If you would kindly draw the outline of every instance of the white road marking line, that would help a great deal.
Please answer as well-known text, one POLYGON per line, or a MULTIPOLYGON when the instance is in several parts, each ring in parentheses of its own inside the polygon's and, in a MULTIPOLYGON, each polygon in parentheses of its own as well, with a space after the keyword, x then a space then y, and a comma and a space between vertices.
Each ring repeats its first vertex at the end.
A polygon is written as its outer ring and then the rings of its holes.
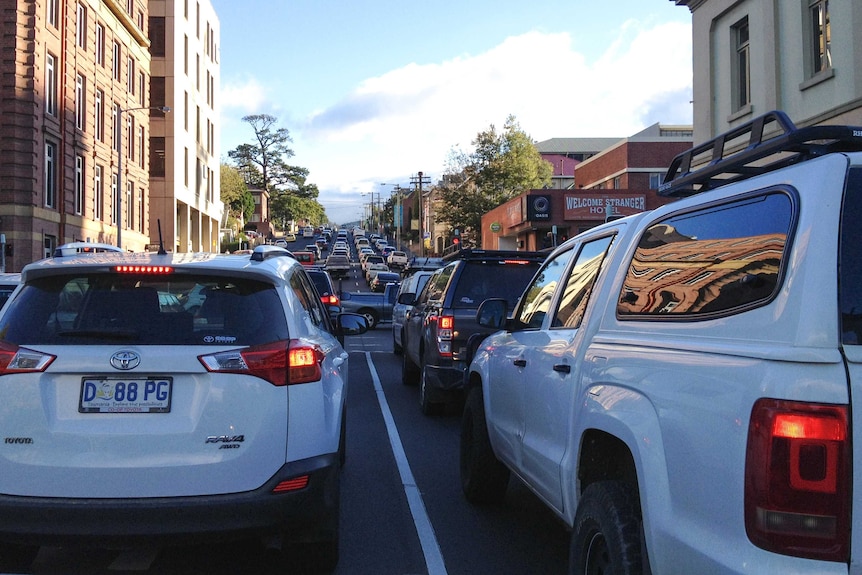
POLYGON ((391 446, 411 511, 425 558, 428 575, 447 575, 443 558, 420 492, 416 484, 399 435, 377 372, 372 360, 370 352, 365 352, 366 358, 374 385, 375 390, 387 430, 391 446))

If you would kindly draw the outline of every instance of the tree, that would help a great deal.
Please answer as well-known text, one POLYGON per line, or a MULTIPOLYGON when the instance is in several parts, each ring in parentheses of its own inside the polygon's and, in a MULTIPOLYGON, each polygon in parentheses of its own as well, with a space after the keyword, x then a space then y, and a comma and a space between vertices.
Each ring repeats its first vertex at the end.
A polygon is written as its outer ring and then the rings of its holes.
POLYGON ((510 115, 507 119, 502 133, 498 133, 493 123, 486 131, 480 132, 472 142, 475 150, 469 154, 459 150, 452 150, 442 185, 436 189, 440 204, 438 219, 461 231, 461 235, 477 245, 481 245, 481 218, 485 213, 528 190, 543 187, 550 183, 553 167, 541 157, 533 141, 520 127, 514 116, 510 115))
POLYGON ((242 120, 250 124, 254 132, 255 144, 242 144, 228 152, 228 156, 235 161, 238 169, 249 186, 262 189, 268 190, 287 180, 287 174, 289 167, 286 163, 286 159, 292 157, 295 153, 287 146, 292 140, 286 127, 273 130, 273 126, 277 122, 277 118, 264 114, 244 116, 242 120))
POLYGON ((254 200, 242 176, 237 169, 226 164, 220 164, 220 198, 228 210, 229 217, 240 218, 244 221, 248 221, 254 211, 254 200))

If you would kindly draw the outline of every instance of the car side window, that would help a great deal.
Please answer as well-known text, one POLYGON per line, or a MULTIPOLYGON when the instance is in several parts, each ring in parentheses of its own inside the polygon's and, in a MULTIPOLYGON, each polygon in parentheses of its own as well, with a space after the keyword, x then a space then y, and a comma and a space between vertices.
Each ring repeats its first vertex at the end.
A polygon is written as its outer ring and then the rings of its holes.
POLYGON ((520 326, 530 329, 540 329, 550 308, 553 296, 562 275, 568 266, 575 249, 569 249, 547 261, 531 283, 525 291, 518 316, 520 326))
POLYGON ((778 291, 786 260, 791 231, 795 221, 794 196, 791 191, 780 189, 693 211, 675 214, 648 227, 643 233, 633 257, 618 300, 617 314, 621 319, 648 316, 654 319, 688 319, 713 317, 720 314, 735 313, 768 303, 778 291))
POLYGON ((291 289, 294 293, 301 306, 306 310, 309 321, 318 328, 326 329, 325 313, 321 307, 319 298, 314 295, 316 293, 306 275, 298 270, 290 277, 289 284, 291 289))
POLYGON ((441 299, 444 295, 446 287, 455 268, 455 264, 452 264, 443 268, 432 277, 423 293, 424 297, 423 301, 434 300, 441 299))
POLYGON ((580 326, 592 289, 601 270, 607 254, 615 236, 606 236, 583 244, 576 261, 569 274, 563 291, 559 301, 558 308, 552 323, 552 327, 571 328, 576 328, 580 326))

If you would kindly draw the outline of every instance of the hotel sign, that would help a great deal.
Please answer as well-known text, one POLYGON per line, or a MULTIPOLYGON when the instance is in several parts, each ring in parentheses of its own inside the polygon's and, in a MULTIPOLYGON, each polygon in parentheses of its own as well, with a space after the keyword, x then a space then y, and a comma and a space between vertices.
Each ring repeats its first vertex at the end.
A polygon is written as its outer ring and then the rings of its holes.
POLYGON ((565 195, 564 214, 564 220, 603 220, 609 212, 608 208, 612 208, 613 216, 626 216, 641 212, 646 210, 646 197, 642 194, 585 194, 569 194, 565 195))

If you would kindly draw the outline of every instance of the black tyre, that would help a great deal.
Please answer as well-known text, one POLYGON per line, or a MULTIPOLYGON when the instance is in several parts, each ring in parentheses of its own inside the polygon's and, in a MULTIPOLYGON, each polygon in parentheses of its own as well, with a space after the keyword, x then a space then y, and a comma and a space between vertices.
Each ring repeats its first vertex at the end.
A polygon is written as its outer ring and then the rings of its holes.
POLYGON ((4 571, 25 571, 29 572, 29 569, 39 551, 39 546, 21 545, 5 543, 0 542, 0 568, 4 571))
POLYGON ((569 575, 642 575, 644 571, 641 529, 641 514, 635 489, 621 481, 601 481, 588 486, 581 497, 575 517, 571 540, 569 563, 569 575))
POLYGON ((419 386, 419 399, 420 409, 423 414, 427 416, 432 416, 439 415, 442 411, 445 404, 434 402, 427 386, 426 369, 423 367, 421 371, 419 386))
POLYGON ((359 311, 366 319, 368 323, 370 329, 375 329, 379 320, 377 314, 374 310, 368 309, 364 309, 359 311))
POLYGON ((460 474, 462 490, 467 500, 477 504, 499 503, 504 499, 510 475, 508 468, 497 459, 493 452, 488 435, 481 388, 475 387, 468 392, 462 417, 460 441, 460 474))
POLYGON ((418 382, 419 374, 419 367, 410 359, 409 354, 405 351, 402 355, 402 383, 405 385, 414 385, 418 382))

